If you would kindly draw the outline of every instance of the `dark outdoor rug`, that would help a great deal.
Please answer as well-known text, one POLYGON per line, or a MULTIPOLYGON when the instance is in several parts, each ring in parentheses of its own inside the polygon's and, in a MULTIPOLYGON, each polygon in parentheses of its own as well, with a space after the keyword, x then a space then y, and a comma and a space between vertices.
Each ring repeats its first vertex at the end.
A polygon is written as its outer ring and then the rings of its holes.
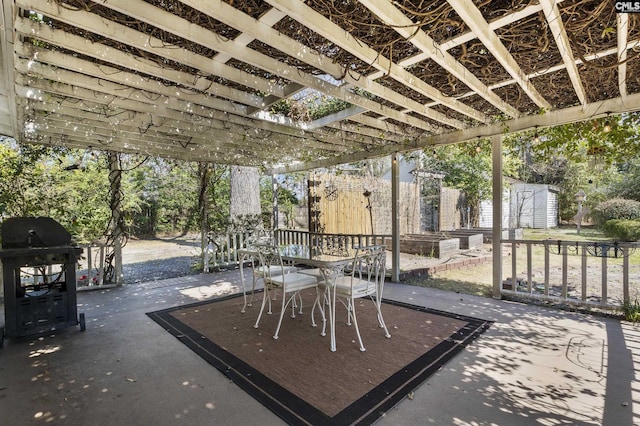
POLYGON ((330 352, 330 335, 320 336, 321 322, 316 311, 317 329, 311 326, 310 313, 315 291, 304 295, 304 314, 291 318, 290 307, 285 315, 278 340, 273 339, 281 305, 276 300, 273 315, 263 315, 259 329, 253 328, 259 310, 262 293, 257 293, 253 305, 242 315, 243 296, 234 296, 176 307, 147 314, 155 321, 289 424, 333 425, 370 424, 394 406, 490 326, 491 322, 397 302, 385 301, 382 307, 385 321, 392 336, 389 340, 377 325, 373 303, 369 300, 361 300, 357 307, 358 320, 366 351, 360 352, 354 327, 346 325, 346 309, 338 302, 336 328, 337 352, 330 352))

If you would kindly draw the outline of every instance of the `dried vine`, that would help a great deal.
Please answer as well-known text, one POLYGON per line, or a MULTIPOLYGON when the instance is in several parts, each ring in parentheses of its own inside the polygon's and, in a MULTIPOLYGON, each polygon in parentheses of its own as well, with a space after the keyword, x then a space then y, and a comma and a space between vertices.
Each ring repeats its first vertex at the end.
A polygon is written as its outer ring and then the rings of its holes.
MULTIPOLYGON (((617 16, 611 3, 598 0, 561 1, 558 6, 574 55, 582 61, 579 71, 590 101, 607 99, 617 95, 617 67, 625 61, 630 70, 635 70, 640 48, 629 50, 627 59, 622 60, 614 55, 594 58, 595 53, 617 48, 617 16)), ((420 0, 399 0, 392 3, 411 19, 414 32, 420 30, 441 45, 451 43, 448 52, 473 75, 496 92, 508 103, 523 113, 534 113, 538 108, 518 85, 501 83, 512 79, 484 44, 474 37, 471 41, 455 42, 456 38, 470 30, 449 3, 420 0)), ((565 69, 547 72, 562 64, 564 60, 543 12, 539 11, 495 30, 499 39, 514 58, 524 73, 532 76, 532 84, 557 109, 579 103, 565 69)), ((62 7, 74 10, 83 10, 148 35, 152 49, 142 50, 54 20, 46 21, 53 27, 131 54, 162 68, 180 71, 249 93, 256 93, 255 89, 217 77, 153 53, 153 47, 177 47, 207 58, 214 58, 218 52, 141 21, 119 13, 100 3, 87 0, 54 0, 62 7)), ((357 0, 307 0, 305 4, 384 57, 400 63, 421 53, 413 43, 398 32, 399 28, 387 25, 357 0)), ((284 17, 273 28, 339 64, 346 74, 367 75, 377 70, 370 63, 359 58, 289 17, 284 17)), ((408 71, 447 96, 461 98, 465 104, 490 116, 498 116, 502 113, 484 98, 471 93, 469 87, 431 59, 425 59, 407 66, 408 71)), ((221 41, 234 40, 241 32, 177 0, 144 0, 150 4, 215 33, 221 41)), ((519 10, 539 4, 534 0, 472 0, 488 23, 519 10)), ((325 72, 255 39, 247 47, 311 75, 319 75, 325 72)), ((412 87, 387 76, 381 76, 377 81, 389 89, 421 104, 429 104, 433 101, 412 87)), ((238 59, 230 59, 226 65, 284 86, 291 83, 286 79, 238 59)), ((256 19, 272 8, 268 3, 260 0, 225 0, 232 6, 256 19)), ((640 40, 640 16, 629 14, 628 40, 640 40)), ((458 120, 469 122, 469 118, 438 104, 436 110, 458 120)), ((637 73, 628 73, 628 90, 640 90, 637 73)), ((404 107, 373 97, 385 106, 400 110, 404 107)))

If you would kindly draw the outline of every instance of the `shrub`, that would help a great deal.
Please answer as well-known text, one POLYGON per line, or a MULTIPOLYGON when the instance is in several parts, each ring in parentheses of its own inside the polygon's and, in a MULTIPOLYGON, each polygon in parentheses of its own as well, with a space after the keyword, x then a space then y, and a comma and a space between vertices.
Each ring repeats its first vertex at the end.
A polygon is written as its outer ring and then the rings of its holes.
POLYGON ((633 220, 615 219, 607 221, 603 227, 604 232, 607 237, 623 241, 636 241, 640 240, 640 220, 633 220))
POLYGON ((602 226, 607 222, 611 220, 623 219, 632 220, 640 219, 640 201, 617 198, 599 203, 591 212, 591 216, 598 226, 602 226))

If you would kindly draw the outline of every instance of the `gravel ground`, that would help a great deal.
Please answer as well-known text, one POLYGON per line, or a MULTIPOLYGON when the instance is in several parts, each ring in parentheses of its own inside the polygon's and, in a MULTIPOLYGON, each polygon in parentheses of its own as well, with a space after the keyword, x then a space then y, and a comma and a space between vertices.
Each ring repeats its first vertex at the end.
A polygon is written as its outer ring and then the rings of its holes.
POLYGON ((201 271, 195 267, 199 259, 200 241, 198 235, 187 235, 175 237, 159 238, 144 240, 133 239, 129 240, 123 249, 123 262, 124 284, 130 284, 160 280, 195 274, 201 271))

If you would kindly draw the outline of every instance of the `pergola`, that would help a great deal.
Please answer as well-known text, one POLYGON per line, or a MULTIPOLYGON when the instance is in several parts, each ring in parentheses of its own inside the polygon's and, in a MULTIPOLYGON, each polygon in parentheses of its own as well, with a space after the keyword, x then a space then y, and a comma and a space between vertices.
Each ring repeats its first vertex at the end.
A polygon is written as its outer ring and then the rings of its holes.
POLYGON ((489 137, 493 139, 494 177, 500 174, 500 135, 640 110, 640 34, 639 15, 616 10, 625 2, 594 0, 461 0, 433 1, 343 0, 2 0, 0 133, 22 142, 145 154, 185 160, 261 167, 273 173, 324 167, 429 147, 489 137), (309 117, 302 101, 315 96, 336 107, 323 116, 309 117))

